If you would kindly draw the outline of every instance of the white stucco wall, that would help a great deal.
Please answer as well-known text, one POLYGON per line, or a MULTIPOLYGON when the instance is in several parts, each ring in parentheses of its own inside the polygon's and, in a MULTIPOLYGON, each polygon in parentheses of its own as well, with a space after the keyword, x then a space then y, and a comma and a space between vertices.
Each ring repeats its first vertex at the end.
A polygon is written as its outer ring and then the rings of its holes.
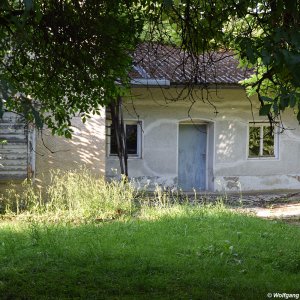
MULTIPOLYGON (((258 115, 259 102, 254 98, 249 100, 242 89, 219 89, 217 93, 212 91, 209 95, 195 90, 193 97, 182 101, 166 103, 166 98, 174 99, 180 89, 165 89, 157 88, 147 89, 135 88, 133 92, 133 98, 128 101, 124 119, 132 120, 137 119, 141 120, 143 125, 142 144, 142 158, 129 158, 129 176, 135 179, 143 185, 149 182, 152 187, 155 182, 163 186, 175 187, 177 183, 178 171, 178 130, 180 121, 206 122, 208 127, 207 168, 207 190, 218 191, 233 191, 287 189, 300 189, 300 128, 292 111, 285 112, 283 116, 283 124, 288 130, 279 135, 278 158, 248 159, 248 122, 268 121, 263 117, 258 115), (218 112, 216 115, 212 104, 216 106, 218 112), (192 100, 196 101, 192 106, 192 100)), ((118 166, 118 158, 106 156, 106 173, 108 177, 113 177, 118 166)))
POLYGON ((37 132, 36 159, 36 164, 35 177, 37 183, 43 185, 49 182, 52 170, 58 170, 58 169, 63 171, 74 170, 78 170, 83 167, 87 168, 96 176, 105 176, 105 110, 101 109, 101 115, 94 115, 83 124, 79 116, 72 119, 72 128, 74 132, 71 140, 66 138, 52 135, 50 129, 44 129, 40 132, 37 132))
MULTIPOLYGON (((219 89, 217 94, 213 91, 208 95, 199 91, 195 91, 192 98, 188 98, 184 101, 172 102, 165 99, 174 99, 181 89, 141 88, 135 88, 132 92, 132 98, 128 100, 124 113, 127 120, 142 120, 142 152, 140 158, 129 158, 129 176, 137 181, 141 185, 149 184, 150 189, 157 184, 168 187, 176 187, 178 178, 178 141, 179 123, 190 121, 207 123, 207 136, 206 189, 212 191, 236 191, 290 189, 300 189, 300 128, 295 116, 292 111, 288 111, 283 114, 283 124, 287 130, 280 134, 278 138, 278 157, 272 158, 248 159, 248 128, 249 122, 267 121, 258 114, 259 103, 255 98, 251 99, 252 105, 242 89, 219 89), (216 115, 212 103, 216 108, 218 112, 216 115)), ((115 176, 115 169, 119 170, 119 160, 115 157, 108 157, 106 149, 105 124, 105 114, 103 110, 101 116, 94 116, 83 125, 80 118, 73 118, 74 132, 72 140, 59 137, 53 137, 47 129, 38 134, 36 152, 36 176, 37 182, 43 184, 49 181, 51 170, 57 169, 68 170, 78 169, 83 166, 89 169, 97 176, 106 175, 109 179, 115 176)))

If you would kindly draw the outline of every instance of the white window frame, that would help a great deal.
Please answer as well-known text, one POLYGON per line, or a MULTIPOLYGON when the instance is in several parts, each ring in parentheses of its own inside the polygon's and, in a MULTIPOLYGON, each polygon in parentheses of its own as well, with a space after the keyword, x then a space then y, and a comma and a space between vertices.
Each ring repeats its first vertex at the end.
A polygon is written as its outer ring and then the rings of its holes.
MULTIPOLYGON (((142 158, 142 135, 143 129, 142 131, 143 126, 143 122, 140 120, 124 120, 124 125, 126 128, 126 125, 137 125, 137 154, 128 154, 128 159, 137 159, 142 158)), ((118 155, 116 154, 111 154, 111 121, 108 121, 107 124, 107 146, 106 148, 107 154, 106 156, 110 158, 118 158, 118 155)))
POLYGON ((259 122, 249 122, 248 124, 247 139, 247 158, 250 160, 271 160, 278 159, 279 157, 279 135, 278 126, 275 125, 277 124, 274 124, 274 155, 272 156, 263 155, 263 143, 264 139, 262 138, 261 137, 263 137, 263 128, 267 126, 270 127, 270 122, 261 121, 259 122), (250 127, 260 127, 260 141, 259 156, 250 156, 249 146, 250 146, 249 142, 250 127))

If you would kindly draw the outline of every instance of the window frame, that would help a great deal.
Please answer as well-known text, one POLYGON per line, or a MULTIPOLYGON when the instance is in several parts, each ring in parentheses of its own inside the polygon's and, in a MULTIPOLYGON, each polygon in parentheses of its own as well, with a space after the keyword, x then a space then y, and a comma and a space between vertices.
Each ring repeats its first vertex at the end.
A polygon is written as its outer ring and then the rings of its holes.
MULTIPOLYGON (((127 119, 123 121, 125 122, 124 123, 125 129, 127 125, 137 125, 137 154, 128 154, 128 159, 138 159, 142 158, 142 135, 143 129, 142 131, 143 126, 143 122, 140 120, 132 120, 127 119)), ((107 121, 107 141, 106 146, 107 144, 106 151, 106 157, 114 159, 114 158, 117 159, 119 155, 115 154, 111 154, 111 126, 112 122, 111 121, 107 121)))
POLYGON ((264 127, 270 127, 270 123, 265 121, 259 121, 255 122, 251 121, 253 122, 248 122, 247 133, 247 159, 250 160, 278 160, 279 158, 279 135, 278 126, 276 126, 277 123, 274 124, 274 155, 271 156, 267 155, 263 155, 263 150, 264 140, 261 136, 263 137, 263 131, 264 127), (249 150, 250 144, 249 136, 250 134, 250 127, 256 127, 260 128, 260 139, 259 155, 257 156, 250 156, 250 148, 249 150))

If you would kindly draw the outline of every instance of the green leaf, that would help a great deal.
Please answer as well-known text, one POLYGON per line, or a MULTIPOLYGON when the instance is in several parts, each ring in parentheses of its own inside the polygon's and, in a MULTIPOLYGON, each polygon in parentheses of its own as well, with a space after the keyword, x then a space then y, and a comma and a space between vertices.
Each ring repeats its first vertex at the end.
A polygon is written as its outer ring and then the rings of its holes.
POLYGON ((299 122, 300 125, 300 110, 297 114, 297 119, 299 122))
POLYGON ((23 0, 26 12, 27 11, 29 11, 33 9, 33 1, 31 0, 23 0))
POLYGON ((290 94, 290 95, 289 99, 290 97, 289 104, 292 109, 296 104, 296 98, 294 94, 290 94))
POLYGON ((269 97, 265 96, 260 96, 260 99, 264 102, 273 102, 273 99, 269 97))
POLYGON ((0 101, 0 118, 2 118, 4 113, 4 111, 3 102, 1 98, 0 101))
POLYGON ((33 108, 32 107, 32 111, 34 118, 35 124, 38 129, 42 129, 43 127, 43 121, 41 117, 41 116, 38 111, 33 108))
POLYGON ((266 104, 262 106, 261 106, 259 111, 259 115, 261 116, 265 116, 269 114, 272 106, 272 104, 266 104))
POLYGON ((163 0, 163 6, 168 10, 170 10, 171 9, 173 4, 173 0, 163 0))
POLYGON ((68 129, 66 132, 65 130, 64 136, 67 138, 71 139, 72 137, 72 135, 70 131, 68 129))
POLYGON ((270 64, 271 60, 271 56, 269 52, 265 49, 262 49, 262 54, 261 52, 263 62, 266 66, 270 64))
POLYGON ((280 108, 283 109, 289 106, 289 102, 290 98, 289 95, 283 95, 279 98, 280 100, 280 108))

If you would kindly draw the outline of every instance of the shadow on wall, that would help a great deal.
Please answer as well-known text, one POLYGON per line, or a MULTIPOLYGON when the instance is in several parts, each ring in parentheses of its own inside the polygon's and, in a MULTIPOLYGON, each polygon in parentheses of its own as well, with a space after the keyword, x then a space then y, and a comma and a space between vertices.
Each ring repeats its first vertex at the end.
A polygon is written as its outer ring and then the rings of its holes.
POLYGON ((216 154, 217 156, 216 158, 218 162, 226 162, 232 160, 234 155, 234 147, 238 144, 236 138, 237 140, 236 128, 234 123, 232 122, 227 122, 229 123, 221 127, 225 128, 217 135, 216 147, 217 146, 216 154))
POLYGON ((80 117, 76 117, 72 120, 72 124, 74 132, 71 140, 63 137, 53 136, 52 137, 51 130, 45 129, 37 134, 36 161, 36 180, 38 184, 50 182, 51 171, 59 169, 65 171, 77 169, 85 167, 91 171, 96 176, 104 175, 105 171, 105 114, 101 112, 101 116, 96 115, 89 119, 83 124, 80 117))

